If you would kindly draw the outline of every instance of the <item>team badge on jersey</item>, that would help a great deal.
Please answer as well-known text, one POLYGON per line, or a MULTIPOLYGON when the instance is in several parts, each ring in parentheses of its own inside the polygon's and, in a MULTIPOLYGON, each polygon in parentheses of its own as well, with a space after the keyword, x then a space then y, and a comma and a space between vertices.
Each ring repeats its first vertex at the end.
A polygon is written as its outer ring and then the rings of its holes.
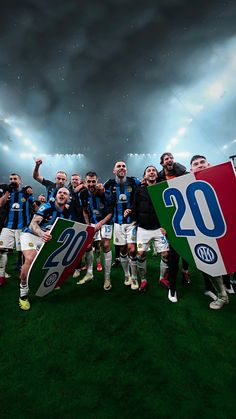
POLYGON ((21 202, 23 203, 27 201, 26 200, 23 196, 23 198, 21 198, 21 202))
POLYGON ((235 170, 231 162, 227 162, 198 172, 184 175, 149 187, 149 192, 162 227, 166 229, 168 239, 177 252, 185 259, 195 264, 198 269, 213 276, 217 276, 236 271, 236 260, 235 256, 236 238, 236 220, 235 216, 236 204, 236 179, 235 170))
POLYGON ((132 192, 132 188, 133 187, 129 186, 128 185, 127 190, 129 193, 132 192))

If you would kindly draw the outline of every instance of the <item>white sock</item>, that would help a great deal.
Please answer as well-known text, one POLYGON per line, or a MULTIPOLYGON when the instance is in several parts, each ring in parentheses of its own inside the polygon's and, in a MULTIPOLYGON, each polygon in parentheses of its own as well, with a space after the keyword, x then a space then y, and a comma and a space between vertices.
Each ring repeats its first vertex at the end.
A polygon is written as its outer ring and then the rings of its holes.
POLYGON ((93 252, 92 250, 88 252, 86 252, 86 259, 87 269, 87 273, 91 274, 92 276, 93 274, 93 252))
POLYGON ((28 284, 20 284, 20 298, 25 297, 27 297, 29 290, 28 284))
POLYGON ((129 277, 129 261, 127 253, 126 255, 124 255, 120 254, 120 259, 121 265, 123 269, 125 277, 129 277))
POLYGON ((137 256, 137 267, 141 280, 145 280, 146 278, 146 259, 145 255, 144 257, 137 256))
POLYGON ((5 252, 1 253, 0 254, 0 275, 1 277, 5 277, 5 273, 7 262, 8 256, 7 258, 7 253, 5 252))
POLYGON ((106 253, 104 253, 105 270, 105 278, 110 278, 111 269, 112 259, 112 254, 111 250, 106 253))
POLYGON ((160 278, 164 278, 167 273, 169 268, 168 269, 168 264, 164 261, 162 260, 164 259, 161 259, 160 264, 160 278))
POLYGON ((137 279, 137 257, 135 256, 136 257, 129 256, 129 262, 131 270, 131 275, 133 279, 137 279))

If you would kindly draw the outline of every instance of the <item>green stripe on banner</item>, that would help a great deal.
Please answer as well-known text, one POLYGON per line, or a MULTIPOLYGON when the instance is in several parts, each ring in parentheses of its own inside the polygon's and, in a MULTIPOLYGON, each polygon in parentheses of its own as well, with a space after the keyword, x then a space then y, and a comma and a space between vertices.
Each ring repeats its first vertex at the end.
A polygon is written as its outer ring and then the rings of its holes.
POLYGON ((163 199, 163 192, 169 187, 168 182, 164 181, 158 184, 148 187, 148 191, 151 198, 157 215, 159 219, 161 225, 167 232, 167 238, 175 250, 179 253, 181 248, 181 254, 189 263, 193 263, 195 266, 195 263, 189 246, 188 241, 185 237, 176 237, 174 229, 173 230, 172 220, 175 213, 176 209, 175 205, 170 207, 166 207, 163 199))
MULTIPOLYGON (((33 275, 38 276, 39 272, 38 271, 38 263, 43 262, 45 261, 45 256, 44 252, 40 253, 37 258, 37 264, 34 264, 31 268, 30 274, 33 275)), ((58 242, 53 241, 55 240, 50 240, 47 244, 47 251, 49 255, 53 253, 54 251, 62 246, 62 243, 58 242)), ((65 230, 65 225, 57 222, 59 219, 58 217, 55 222, 57 224, 53 230, 53 237, 60 237, 61 233, 65 230)), ((68 220, 65 221, 69 224, 68 228, 71 225, 72 228, 74 224, 74 221, 68 220)), ((44 269, 43 274, 45 277, 48 270, 49 269, 44 269)))

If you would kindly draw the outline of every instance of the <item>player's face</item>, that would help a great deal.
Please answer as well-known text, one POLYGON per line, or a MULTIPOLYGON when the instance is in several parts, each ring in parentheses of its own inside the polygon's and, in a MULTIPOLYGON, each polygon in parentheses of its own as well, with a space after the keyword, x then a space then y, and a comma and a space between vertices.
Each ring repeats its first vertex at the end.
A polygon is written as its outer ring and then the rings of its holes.
POLYGON ((145 178, 147 181, 152 183, 155 182, 158 176, 158 174, 156 168, 153 166, 151 166, 147 168, 145 172, 145 178))
POLYGON ((59 189, 56 195, 56 203, 59 205, 65 205, 69 199, 69 190, 67 188, 63 188, 63 187, 59 189))
POLYGON ((127 172, 127 168, 125 162, 121 161, 120 161, 116 162, 116 163, 114 167, 113 172, 117 177, 121 178, 126 176, 127 172))
POLYGON ((173 155, 166 155, 163 157, 163 161, 162 166, 168 170, 172 170, 173 169, 174 159, 173 155))
POLYGON ((15 184, 18 189, 21 183, 21 181, 18 175, 10 175, 9 177, 9 181, 10 183, 14 183, 15 184))
POLYGON ((71 176, 71 185, 75 188, 80 185, 81 180, 80 176, 76 175, 72 175, 74 176, 71 176))
POLYGON ((191 169, 193 173, 195 173, 199 171, 207 168, 208 166, 209 168, 209 164, 206 159, 202 158, 197 158, 199 159, 194 160, 191 165, 191 169))
POLYGON ((39 197, 38 198, 41 203, 45 203, 46 201, 46 197, 43 195, 39 195, 39 197))
POLYGON ((96 191, 97 183, 97 177, 95 176, 87 176, 86 179, 86 183, 87 187, 90 192, 94 192, 96 191))
POLYGON ((60 187, 63 187, 65 184, 67 180, 67 178, 65 174, 60 172, 59 171, 56 175, 55 180, 56 180, 56 184, 60 187))

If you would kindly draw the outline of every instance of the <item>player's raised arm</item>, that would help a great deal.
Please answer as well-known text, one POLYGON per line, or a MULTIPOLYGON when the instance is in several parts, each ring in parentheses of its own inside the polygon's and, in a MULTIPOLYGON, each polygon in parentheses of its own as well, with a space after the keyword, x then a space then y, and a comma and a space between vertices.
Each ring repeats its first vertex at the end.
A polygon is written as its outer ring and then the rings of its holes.
POLYGON ((40 183, 42 183, 43 179, 44 178, 40 175, 39 170, 39 168, 42 163, 42 159, 36 159, 35 162, 35 166, 33 172, 33 178, 40 183))

